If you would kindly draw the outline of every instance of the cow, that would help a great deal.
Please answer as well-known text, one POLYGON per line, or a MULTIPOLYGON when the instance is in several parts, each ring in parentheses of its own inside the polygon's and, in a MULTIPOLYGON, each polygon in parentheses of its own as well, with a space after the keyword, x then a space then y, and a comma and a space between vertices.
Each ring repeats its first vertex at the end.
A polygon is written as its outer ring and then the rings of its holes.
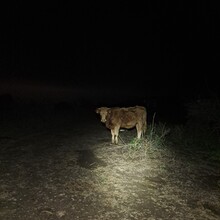
POLYGON ((136 106, 132 107, 111 107, 113 108, 106 107, 102 107, 96 108, 96 113, 100 115, 101 119, 101 122, 104 123, 107 128, 111 130, 112 140, 112 144, 118 144, 118 140, 119 132, 120 128, 130 129, 136 127, 137 133, 137 138, 140 139, 143 137, 146 131, 147 125, 147 112, 145 107, 141 106, 136 106))

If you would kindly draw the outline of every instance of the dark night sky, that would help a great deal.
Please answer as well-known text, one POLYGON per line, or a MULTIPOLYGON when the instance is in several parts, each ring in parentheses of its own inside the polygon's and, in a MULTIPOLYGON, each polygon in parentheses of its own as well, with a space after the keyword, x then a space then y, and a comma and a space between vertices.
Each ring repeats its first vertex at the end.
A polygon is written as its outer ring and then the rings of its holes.
POLYGON ((156 0, 139 2, 120 0, 114 3, 103 1, 84 1, 80 3, 72 3, 76 1, 59 1, 39 3, 17 1, 12 5, 5 5, 3 24, 1 28, 0 61, 0 72, 1 92, 10 91, 14 87, 26 89, 30 95, 32 86, 36 91, 38 87, 47 94, 48 88, 58 89, 57 93, 62 90, 81 89, 100 91, 123 89, 124 93, 134 91, 145 93, 147 98, 152 96, 193 97, 204 96, 217 93, 218 88, 217 77, 214 73, 218 73, 219 49, 217 44, 219 40, 219 12, 214 1, 193 1, 189 3, 182 1, 169 2, 156 0))

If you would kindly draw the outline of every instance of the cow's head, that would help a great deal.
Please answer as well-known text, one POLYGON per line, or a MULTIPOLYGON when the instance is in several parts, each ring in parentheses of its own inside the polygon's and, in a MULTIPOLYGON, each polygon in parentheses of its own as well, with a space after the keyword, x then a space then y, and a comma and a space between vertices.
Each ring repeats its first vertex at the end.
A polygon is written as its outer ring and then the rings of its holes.
POLYGON ((99 107, 101 108, 97 108, 96 111, 97 114, 100 114, 101 118, 101 122, 105 123, 107 119, 107 115, 109 114, 110 110, 110 108, 106 107, 99 107))

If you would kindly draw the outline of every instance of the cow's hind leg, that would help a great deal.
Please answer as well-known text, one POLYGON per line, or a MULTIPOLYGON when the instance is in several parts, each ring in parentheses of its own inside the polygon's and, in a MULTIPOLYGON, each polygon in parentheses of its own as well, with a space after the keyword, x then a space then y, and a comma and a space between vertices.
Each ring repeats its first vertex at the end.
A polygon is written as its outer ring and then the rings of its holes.
POLYGON ((137 125, 136 123, 137 137, 139 139, 141 139, 142 135, 142 125, 138 123, 137 125))

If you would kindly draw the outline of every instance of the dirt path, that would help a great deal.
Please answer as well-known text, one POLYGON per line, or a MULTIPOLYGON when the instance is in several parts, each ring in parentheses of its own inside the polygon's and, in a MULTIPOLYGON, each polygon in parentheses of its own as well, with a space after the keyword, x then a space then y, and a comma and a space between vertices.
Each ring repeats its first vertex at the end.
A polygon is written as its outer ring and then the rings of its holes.
MULTIPOLYGON (((202 155, 196 155, 183 149, 180 151, 170 148, 161 149, 149 147, 144 158, 132 161, 128 156, 125 145, 114 146, 110 144, 110 133, 100 123, 97 119, 93 117, 82 122, 77 126, 70 120, 58 124, 54 123, 44 129, 26 130, 19 130, 23 135, 4 134, 0 140, 0 219, 7 220, 33 220, 64 219, 68 220, 77 219, 101 219, 108 220, 138 219, 142 220, 147 219, 178 219, 215 220, 220 219, 220 176, 219 167, 208 163, 202 159, 202 155)), ((135 137, 135 131, 120 132, 122 139, 128 141, 135 137)))

